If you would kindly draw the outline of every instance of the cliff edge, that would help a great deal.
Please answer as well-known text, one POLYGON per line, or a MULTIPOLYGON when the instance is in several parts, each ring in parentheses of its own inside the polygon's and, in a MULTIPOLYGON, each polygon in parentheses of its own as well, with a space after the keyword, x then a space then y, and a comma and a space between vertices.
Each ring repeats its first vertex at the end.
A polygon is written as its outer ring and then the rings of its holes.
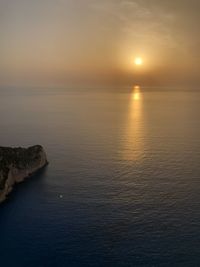
POLYGON ((47 159, 46 154, 42 146, 37 145, 27 148, 20 148, 0 147, 0 202, 4 201, 7 195, 11 192, 15 183, 21 182, 26 178, 33 174, 40 169, 47 165, 47 159))

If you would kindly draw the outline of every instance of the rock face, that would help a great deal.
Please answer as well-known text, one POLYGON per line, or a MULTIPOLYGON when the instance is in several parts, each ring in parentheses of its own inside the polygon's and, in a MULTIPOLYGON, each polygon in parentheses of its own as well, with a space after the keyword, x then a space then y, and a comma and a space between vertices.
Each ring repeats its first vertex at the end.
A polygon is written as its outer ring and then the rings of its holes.
POLYGON ((47 165, 47 159, 46 154, 42 146, 37 145, 27 148, 20 148, 0 147, 0 202, 4 201, 7 195, 11 192, 14 185, 16 183, 22 182, 26 178, 33 174, 40 169, 47 165))

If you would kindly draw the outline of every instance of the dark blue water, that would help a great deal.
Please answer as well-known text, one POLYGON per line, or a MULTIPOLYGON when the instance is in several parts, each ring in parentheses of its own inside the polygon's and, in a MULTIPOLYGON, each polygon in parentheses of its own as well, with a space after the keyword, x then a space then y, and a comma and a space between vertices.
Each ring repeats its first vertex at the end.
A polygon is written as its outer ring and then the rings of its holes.
POLYGON ((58 267, 89 266, 95 267, 112 266, 118 267, 139 266, 200 266, 200 123, 199 119, 200 109, 200 93, 196 89, 154 88, 135 88, 87 90, 49 89, 0 89, 0 138, 2 146, 27 146, 41 143, 46 149, 50 163, 48 167, 33 178, 17 186, 6 202, 0 206, 0 264, 4 267, 58 267))

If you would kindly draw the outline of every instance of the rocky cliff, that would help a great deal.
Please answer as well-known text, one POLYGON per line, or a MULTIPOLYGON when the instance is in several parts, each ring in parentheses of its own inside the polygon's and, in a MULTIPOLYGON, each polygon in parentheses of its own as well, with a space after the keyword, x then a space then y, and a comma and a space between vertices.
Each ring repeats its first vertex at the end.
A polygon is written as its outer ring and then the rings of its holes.
POLYGON ((27 148, 20 148, 0 147, 0 202, 4 201, 7 195, 11 192, 15 183, 21 182, 26 178, 33 174, 40 169, 44 167, 47 163, 47 159, 46 154, 42 146, 38 145, 27 148))

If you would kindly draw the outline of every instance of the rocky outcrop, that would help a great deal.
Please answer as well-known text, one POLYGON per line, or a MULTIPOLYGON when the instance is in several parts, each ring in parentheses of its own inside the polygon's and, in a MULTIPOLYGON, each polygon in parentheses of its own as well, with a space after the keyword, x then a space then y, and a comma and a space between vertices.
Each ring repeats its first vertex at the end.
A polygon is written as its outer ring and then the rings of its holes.
POLYGON ((4 201, 7 195, 11 192, 15 183, 21 182, 26 178, 33 174, 40 169, 47 165, 47 159, 46 154, 42 146, 37 145, 27 148, 20 148, 0 147, 0 202, 4 201))

